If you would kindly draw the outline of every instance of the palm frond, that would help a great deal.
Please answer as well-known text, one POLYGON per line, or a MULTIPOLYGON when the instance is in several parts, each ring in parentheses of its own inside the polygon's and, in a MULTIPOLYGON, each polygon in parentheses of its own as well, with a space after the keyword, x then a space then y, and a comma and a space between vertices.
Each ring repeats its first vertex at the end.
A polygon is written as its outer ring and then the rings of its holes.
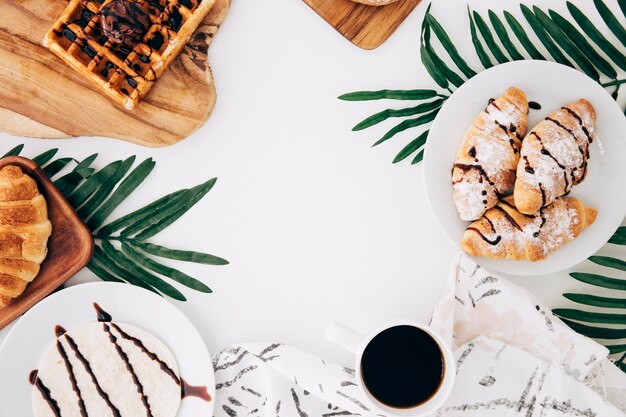
MULTIPOLYGON (((87 268, 103 281, 125 282, 182 301, 187 299, 169 280, 199 292, 210 293, 211 289, 201 281, 155 259, 162 258, 208 265, 225 265, 229 262, 222 258, 206 253, 166 248, 148 241, 182 216, 204 197, 216 182, 215 178, 198 186, 173 192, 131 213, 104 224, 119 206, 140 186, 153 170, 155 163, 150 157, 135 166, 135 156, 115 161, 98 170, 93 165, 99 154, 93 154, 78 162, 74 158, 64 157, 55 159, 59 149, 50 149, 34 158, 72 205, 91 231, 96 243, 94 255, 87 268), (75 164, 68 173, 60 175, 61 171, 75 164)), ((23 150, 23 144, 9 150, 6 155, 19 155, 23 150)), ((433 98, 437 93, 432 96, 428 93, 417 94, 433 98)))

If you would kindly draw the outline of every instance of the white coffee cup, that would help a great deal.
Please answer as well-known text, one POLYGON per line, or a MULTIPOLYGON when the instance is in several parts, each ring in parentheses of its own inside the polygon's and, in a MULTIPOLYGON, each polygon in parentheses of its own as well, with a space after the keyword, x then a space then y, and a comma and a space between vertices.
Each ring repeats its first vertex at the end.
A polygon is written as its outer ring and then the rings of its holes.
POLYGON ((325 334, 326 338, 356 355, 355 366, 354 365, 358 387, 372 412, 401 417, 422 417, 430 415, 439 409, 449 396, 452 390, 456 373, 456 364, 452 351, 438 334, 426 326, 414 322, 398 320, 388 323, 365 336, 338 323, 331 323, 326 330, 325 334), (415 327, 425 332, 433 339, 440 349, 444 365, 444 369, 441 383, 437 391, 427 401, 410 408, 396 408, 381 402, 370 393, 366 387, 361 370, 362 355, 369 343, 379 334, 385 330, 398 326, 410 326, 415 327))

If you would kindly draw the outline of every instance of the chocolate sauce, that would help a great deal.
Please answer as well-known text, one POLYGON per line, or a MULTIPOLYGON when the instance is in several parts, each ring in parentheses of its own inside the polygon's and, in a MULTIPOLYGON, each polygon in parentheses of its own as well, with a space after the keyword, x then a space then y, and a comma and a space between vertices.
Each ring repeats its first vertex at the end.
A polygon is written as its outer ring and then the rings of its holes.
POLYGON ((45 400, 56 417, 61 417, 61 411, 57 401, 53 398, 50 391, 38 376, 35 381, 35 385, 41 394, 44 399, 45 400))
POLYGON ((585 134, 589 143, 593 143, 593 139, 590 135, 589 132, 586 127, 585 127, 581 118, 577 113, 570 109, 566 107, 562 107, 561 109, 564 110, 577 120, 578 123, 585 134))
POLYGON ((482 183, 482 178, 486 179, 488 181, 489 185, 494 186, 495 184, 489 178, 486 172, 481 165, 475 164, 466 164, 456 163, 455 165, 454 163, 454 168, 458 168, 466 172, 473 169, 478 171, 481 176, 481 181, 482 183))
POLYGON ((535 110, 540 110, 542 108, 540 104, 537 102, 533 101, 529 101, 528 104, 529 108, 535 110))
POLYGON ((164 9, 163 5, 161 4, 159 0, 149 0, 149 5, 155 8, 160 11, 163 11, 164 9))
POLYGON ((136 80, 132 77, 130 76, 126 76, 126 80, 128 83, 132 88, 136 88, 138 84, 136 80))
POLYGON ((34 385, 36 381, 38 373, 38 369, 34 369, 29 373, 28 380, 31 385, 34 385))
POLYGON ((174 371, 162 360, 154 353, 147 349, 141 340, 134 337, 125 332, 115 323, 111 323, 111 325, 121 336, 123 338, 132 342, 136 346, 145 354, 151 359, 157 361, 159 364, 161 369, 173 379, 178 384, 180 384, 180 380, 174 371))
POLYGON ((496 206, 493 208, 499 211, 500 211, 511 224, 514 227, 521 232, 523 232, 522 228, 512 216, 505 210, 502 207, 496 206))
POLYGON ((66 333, 66 329, 59 325, 56 325, 54 329, 54 332, 56 336, 57 339, 66 333))
POLYGON ((139 53, 138 56, 141 62, 145 63, 149 63, 150 61, 149 56, 144 54, 139 53))
POLYGON ((546 202, 546 193, 544 188, 543 187, 542 183, 537 184, 539 185, 540 190, 542 199, 542 203, 541 205, 542 207, 545 206, 546 202))
POLYGON ((192 397, 196 397, 208 402, 210 402, 212 398, 208 392, 208 388, 205 386, 193 386, 188 383, 182 378, 180 383, 181 389, 181 398, 192 397))
POLYGON ((72 23, 74 23, 83 28, 85 28, 89 22, 92 16, 92 14, 89 10, 85 9, 82 12, 81 17, 77 20, 72 23))
POLYGON ((156 32, 148 42, 148 46, 154 50, 156 50, 156 51, 160 50, 164 43, 164 37, 162 33, 158 32, 156 32))
POLYGON ((174 7, 170 13, 167 21, 167 25, 170 27, 172 31, 177 32, 180 30, 182 23, 182 16, 179 11, 178 7, 174 7))
POLYGON ((97 51, 87 44, 83 47, 82 51, 91 58, 93 59, 97 54, 97 51))
POLYGON ((482 202, 485 206, 488 202, 487 200, 482 200, 482 202))
POLYGON ((93 306, 97 313, 97 320, 100 322, 110 322, 112 321, 112 317, 109 313, 102 309, 100 305, 94 301, 93 306))
POLYGON ((523 158, 525 162, 525 171, 530 174, 534 174, 535 172, 533 168, 531 167, 529 162, 527 156, 524 156, 523 158))
POLYGON ((191 0, 182 0, 180 1, 181 5, 182 5, 188 9, 192 9, 194 6, 194 5, 191 0))
POLYGON ((476 149, 475 147, 471 147, 468 152, 468 155, 472 157, 473 158, 477 157, 476 156, 476 149))
POLYGON ((471 230, 475 232, 486 242, 493 246, 497 245, 501 240, 503 238, 499 235, 493 240, 491 240, 484 235, 480 230, 474 227, 468 227, 467 230, 471 230))
POLYGON ((83 365, 87 373, 89 374, 98 394, 105 402, 111 411, 114 417, 122 417, 122 416, 119 410, 111 401, 108 394, 104 391, 100 385, 98 380, 93 371, 89 362, 80 351, 76 343, 71 336, 66 334, 65 337, 69 344, 75 355, 83 365))
POLYGON ((485 214, 484 219, 487 221, 491 228, 494 233, 496 232, 495 227, 491 219, 489 219, 485 214))
POLYGON ((99 14, 101 18, 101 28, 103 33, 111 42, 132 47, 140 42, 143 36, 151 24, 149 14, 143 9, 139 3, 127 0, 112 0, 101 8, 99 14))
POLYGON ((66 27, 63 31, 63 35, 71 41, 73 42, 76 41, 77 37, 77 36, 74 32, 67 28, 66 27))
POLYGON ((70 382, 73 390, 76 394, 78 399, 79 410, 82 417, 88 417, 85 405, 80 388, 78 386, 73 367, 65 350, 60 340, 57 340, 57 350, 62 358, 69 376, 70 382))
POLYGON ((126 368, 129 372, 137 388, 137 392, 138 392, 141 398, 143 404, 146 409, 147 417, 153 417, 150 405, 147 397, 144 391, 144 388, 136 373, 134 368, 130 362, 129 358, 126 352, 120 346, 117 341, 117 337, 113 335, 108 324, 103 323, 103 329, 108 335, 109 339, 114 346, 118 354, 122 360, 125 364, 126 368))

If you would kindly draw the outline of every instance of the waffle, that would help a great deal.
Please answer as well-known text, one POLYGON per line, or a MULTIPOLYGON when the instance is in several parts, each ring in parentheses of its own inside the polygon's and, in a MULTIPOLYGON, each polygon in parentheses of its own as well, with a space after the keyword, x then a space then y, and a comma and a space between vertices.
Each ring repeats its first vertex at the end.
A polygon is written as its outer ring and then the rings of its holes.
POLYGON ((112 0, 70 0, 69 5, 46 35, 43 44, 81 74, 94 82, 108 95, 128 109, 133 109, 147 93, 153 84, 183 48, 193 33, 214 4, 216 0, 132 0, 143 8, 149 14, 150 26, 143 36, 142 41, 133 47, 112 42, 102 33, 100 9, 112 0))

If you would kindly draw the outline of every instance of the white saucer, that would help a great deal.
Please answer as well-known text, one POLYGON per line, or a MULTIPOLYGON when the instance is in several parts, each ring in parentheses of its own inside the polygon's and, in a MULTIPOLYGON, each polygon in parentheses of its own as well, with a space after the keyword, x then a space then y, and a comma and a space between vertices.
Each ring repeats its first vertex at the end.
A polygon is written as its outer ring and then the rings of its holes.
POLYGON ((457 150, 461 143, 465 132, 476 116, 487 104, 488 100, 499 96, 511 85, 525 90, 529 101, 534 101, 542 105, 540 110, 529 110, 529 130, 541 120, 557 109, 579 98, 586 98, 594 105, 597 115, 595 128, 597 139, 591 146, 588 175, 583 183, 573 188, 570 195, 582 199, 587 205, 598 209, 598 219, 576 239, 540 262, 495 260, 480 258, 474 259, 487 269, 518 275, 540 275, 564 270, 584 260, 602 247, 621 224, 626 213, 626 116, 604 88, 583 73, 563 65, 544 61, 517 61, 497 66, 480 73, 461 86, 446 102, 432 125, 425 148, 424 167, 424 178, 426 194, 433 215, 448 238, 457 246, 468 223, 460 220, 452 199, 451 171, 457 150))
POLYGON ((98 282, 74 286, 63 290, 41 301, 24 315, 11 329, 0 349, 0 392, 5 393, 0 404, 0 416, 32 416, 31 401, 32 387, 28 380, 29 373, 37 367, 42 357, 55 338, 54 329, 57 324, 68 330, 77 324, 97 320, 93 302, 97 303, 117 321, 137 326, 151 333, 166 344, 176 357, 181 377, 190 384, 206 386, 212 399, 208 402, 194 397, 185 398, 176 417, 212 416, 215 394, 215 381, 211 358, 200 335, 189 319, 172 304, 158 295, 143 289, 126 284, 98 282))

